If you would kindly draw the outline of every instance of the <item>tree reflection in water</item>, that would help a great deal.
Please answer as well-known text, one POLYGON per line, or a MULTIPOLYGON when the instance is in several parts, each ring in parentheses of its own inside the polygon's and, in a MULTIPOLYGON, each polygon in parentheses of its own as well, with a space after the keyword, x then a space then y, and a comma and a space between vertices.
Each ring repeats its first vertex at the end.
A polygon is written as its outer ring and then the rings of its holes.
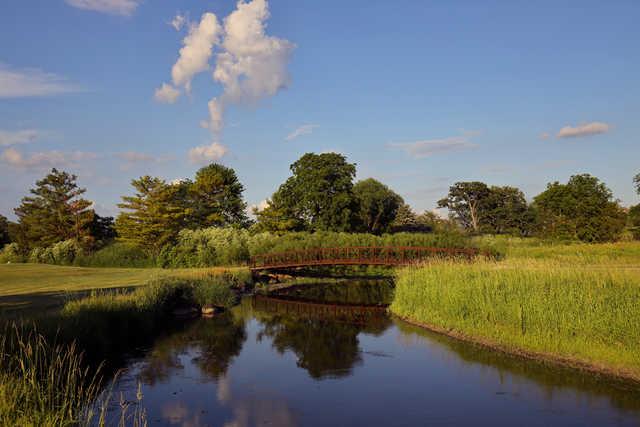
POLYGON ((362 362, 361 352, 359 346, 358 334, 362 332, 379 335, 392 324, 383 308, 309 303, 294 303, 290 301, 271 298, 257 297, 253 299, 254 315, 263 325, 257 336, 258 341, 268 336, 272 341, 273 347, 281 354, 289 350, 296 354, 298 367, 305 369, 313 379, 337 378, 351 375, 353 368, 362 362))
POLYGON ((243 344, 247 337, 244 320, 236 318, 229 312, 214 318, 198 320, 192 323, 181 333, 176 333, 158 340, 146 358, 140 371, 139 378, 144 384, 153 385, 157 382, 166 381, 176 369, 184 369, 180 360, 180 355, 186 353, 189 348, 198 348, 197 356, 191 362, 200 369, 203 376, 213 379, 217 379, 225 374, 234 357, 240 353, 243 344))

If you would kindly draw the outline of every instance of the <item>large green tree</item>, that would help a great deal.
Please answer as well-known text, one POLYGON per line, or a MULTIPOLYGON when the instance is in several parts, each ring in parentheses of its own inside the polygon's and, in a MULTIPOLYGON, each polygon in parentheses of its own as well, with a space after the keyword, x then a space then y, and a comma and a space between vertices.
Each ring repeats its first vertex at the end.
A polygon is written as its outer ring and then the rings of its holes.
POLYGON ((625 213, 613 196, 609 188, 597 178, 587 174, 573 175, 565 185, 558 182, 548 184, 546 190, 534 198, 539 232, 544 236, 559 238, 577 239, 589 242, 611 241, 619 237, 624 228, 626 220, 625 213))
POLYGON ((91 239, 89 227, 94 215, 93 210, 89 209, 91 202, 81 197, 87 191, 76 184, 77 176, 54 168, 47 176, 36 182, 36 187, 30 190, 32 196, 24 197, 19 207, 14 210, 18 218, 21 238, 21 244, 31 247, 44 247, 63 240, 74 239, 80 243, 90 243, 91 239))
POLYGON ((0 249, 6 244, 10 243, 11 241, 9 231, 9 223, 7 219, 7 218, 2 215, 0 215, 0 249))
POLYGON ((358 205, 357 210, 359 221, 363 231, 375 234, 380 234, 389 230, 391 224, 394 220, 399 209, 404 203, 403 198, 385 185, 372 178, 357 182, 352 189, 358 205))
POLYGON ((517 188, 508 186, 501 187, 497 186, 492 186, 486 199, 482 200, 480 211, 480 220, 482 230, 490 233, 503 234, 514 234, 527 235, 531 230, 533 221, 532 212, 529 207, 522 191, 517 188))
POLYGON ((486 202, 491 195, 491 191, 485 183, 474 181, 472 182, 458 182, 451 186, 447 197, 438 201, 438 207, 443 208, 447 208, 457 221, 466 229, 476 232, 480 232, 482 210, 486 202))
POLYGON ((640 173, 639 173, 635 175, 633 180, 636 188, 637 193, 640 195, 640 173))
POLYGON ((158 253, 164 245, 173 241, 181 229, 185 226, 186 220, 192 212, 184 206, 185 188, 179 184, 168 184, 159 178, 144 176, 131 182, 136 192, 135 196, 122 196, 123 202, 117 206, 125 210, 116 218, 116 230, 120 239, 144 247, 152 253, 158 253))
POLYGON ((189 222, 190 227, 195 228, 214 226, 245 225, 248 220, 246 213, 246 204, 243 199, 242 195, 244 188, 233 169, 214 163, 200 169, 196 174, 195 181, 186 183, 188 190, 187 198, 188 202, 188 207, 191 211, 189 222))
POLYGON ((307 153, 290 166, 293 175, 284 182, 272 197, 268 207, 258 214, 258 220, 264 228, 269 228, 265 220, 275 224, 280 229, 294 229, 299 227, 310 230, 350 231, 356 224, 357 204, 353 194, 353 181, 356 170, 355 164, 348 163, 343 155, 336 153, 307 153))

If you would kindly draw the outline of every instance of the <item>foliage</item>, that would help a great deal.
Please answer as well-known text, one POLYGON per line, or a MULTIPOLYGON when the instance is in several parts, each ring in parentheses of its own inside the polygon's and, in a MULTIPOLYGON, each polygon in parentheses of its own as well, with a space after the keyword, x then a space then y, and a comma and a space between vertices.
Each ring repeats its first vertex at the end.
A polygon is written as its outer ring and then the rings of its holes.
POLYGON ((11 263, 18 263, 25 262, 25 257, 17 243, 11 243, 4 246, 4 248, 0 249, 0 264, 11 263))
POLYGON ((628 215, 628 220, 630 227, 631 231, 635 240, 640 240, 640 204, 632 206, 629 210, 628 215))
POLYGON ((609 268, 591 268, 586 263, 578 266, 553 259, 536 260, 519 258, 497 263, 485 261, 464 264, 442 261, 424 267, 403 269, 398 275, 394 301, 389 309, 397 315, 443 329, 500 345, 512 350, 526 350, 609 368, 617 372, 629 372, 640 379, 640 306, 636 303, 640 297, 639 277, 637 270, 614 268, 615 262, 609 261, 609 268))
POLYGON ((78 266, 87 267, 108 267, 147 268, 156 266, 156 259, 150 255, 142 248, 132 243, 120 242, 114 242, 94 252, 84 252, 77 254, 73 264, 78 266))
POLYGON ((360 181, 354 185, 353 192, 358 204, 357 211, 360 225, 363 231, 374 234, 379 234, 389 231, 390 226, 396 217, 399 207, 404 204, 403 198, 385 185, 372 178, 360 181))
POLYGON ((501 234, 528 235, 531 231, 533 220, 533 212, 528 206, 522 191, 514 187, 504 186, 505 187, 491 186, 487 199, 483 201, 480 215, 481 217, 481 227, 483 231, 491 233, 501 234))
POLYGON ((257 214, 258 221, 262 224, 262 229, 273 231, 306 229, 315 230, 349 231, 353 228, 357 211, 357 207, 353 194, 353 181, 356 171, 355 164, 347 163, 345 156, 337 153, 325 153, 319 154, 307 153, 291 165, 292 176, 286 180, 273 195, 267 208, 257 214))
POLYGON ((237 303, 238 298, 234 291, 229 286, 231 279, 223 275, 199 281, 194 287, 193 292, 193 299, 199 306, 212 305, 218 307, 224 307, 228 308, 233 306, 237 303))
POLYGON ((488 186, 481 182, 475 181, 473 182, 458 182, 451 186, 447 197, 438 201, 438 207, 443 208, 448 208, 449 210, 464 228, 477 232, 480 230, 481 221, 480 217, 483 204, 490 196, 491 192, 488 186))
POLYGON ((11 241, 9 231, 9 223, 6 217, 0 215, 0 251, 6 244, 11 243, 11 241))
POLYGON ((136 191, 135 196, 122 196, 123 202, 117 206, 127 211, 120 213, 116 221, 116 229, 119 236, 122 241, 143 247, 153 254, 157 254, 163 246, 174 241, 178 233, 185 223, 185 218, 190 214, 191 210, 181 205, 182 193, 185 189, 179 184, 171 185, 160 179, 144 176, 131 182, 136 191))
POLYGON ((247 262, 250 256, 248 246, 249 234, 246 230, 231 228, 219 228, 212 227, 198 230, 182 230, 179 234, 175 244, 166 246, 161 251, 158 258, 158 265, 166 268, 173 267, 200 267, 222 265, 235 265, 247 262))
POLYGON ((634 176, 633 181, 636 188, 637 193, 640 195, 640 173, 639 173, 634 176))
POLYGON ((188 186, 187 195, 187 205, 190 210, 188 221, 190 228, 203 228, 215 226, 245 225, 248 220, 246 213, 246 204, 242 197, 244 189, 234 170, 219 164, 213 163, 197 171, 194 183, 189 181, 182 184, 188 186))
POLYGON ((98 248, 103 247, 117 237, 114 221, 114 217, 103 217, 94 212, 93 218, 89 226, 89 231, 91 235, 95 239, 94 246, 98 248))
POLYGON ((35 263, 66 265, 72 265, 77 255, 82 254, 82 249, 75 240, 71 239, 62 241, 45 248, 39 247, 32 249, 29 255, 28 262, 35 263))
POLYGON ((616 240, 623 231, 626 220, 624 212, 617 202, 613 200, 611 191, 597 178, 587 174, 572 176, 566 185, 555 182, 548 185, 546 190, 534 198, 534 202, 537 215, 538 230, 542 235, 555 238, 576 239, 588 242, 599 242, 616 240))
POLYGON ((87 244, 91 242, 89 227, 94 215, 93 211, 88 209, 92 202, 80 197, 86 190, 77 186, 76 181, 77 177, 54 168, 45 178, 36 182, 36 188, 29 190, 33 196, 23 198, 20 206, 14 210, 18 218, 20 230, 23 236, 20 242, 28 248, 49 246, 60 241, 71 239, 87 244))

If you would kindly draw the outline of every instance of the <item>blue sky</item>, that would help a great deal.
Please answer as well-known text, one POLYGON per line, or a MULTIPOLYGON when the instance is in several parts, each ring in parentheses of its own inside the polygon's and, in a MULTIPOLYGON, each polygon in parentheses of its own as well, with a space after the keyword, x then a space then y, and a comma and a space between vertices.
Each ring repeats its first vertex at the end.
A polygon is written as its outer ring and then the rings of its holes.
POLYGON ((12 211, 36 180, 54 166, 76 173, 99 213, 114 215, 121 195, 131 193, 130 180, 149 173, 169 180, 191 177, 202 164, 213 160, 235 168, 245 186, 247 202, 257 204, 269 196, 289 174, 289 165, 305 152, 339 151, 358 165, 358 178, 376 177, 396 190, 418 211, 431 210, 453 182, 467 179, 520 187, 530 200, 554 180, 565 181, 574 173, 590 173, 603 179, 625 206, 639 202, 630 180, 640 171, 638 135, 640 131, 640 25, 640 1, 561 1, 538 2, 474 1, 252 1, 238 6, 235 1, 71 0, 10 0, 3 2, 0 29, 0 214, 14 218, 12 211), (224 114, 210 115, 209 102, 213 100, 224 114), (171 88, 166 94, 155 94, 164 83, 171 88))

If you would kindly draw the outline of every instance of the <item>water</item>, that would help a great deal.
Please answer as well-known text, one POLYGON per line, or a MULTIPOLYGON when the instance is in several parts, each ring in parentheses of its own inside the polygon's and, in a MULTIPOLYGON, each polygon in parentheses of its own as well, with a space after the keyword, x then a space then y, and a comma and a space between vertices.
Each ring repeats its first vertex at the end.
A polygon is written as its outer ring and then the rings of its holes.
POLYGON ((640 425, 640 398, 637 393, 592 377, 561 369, 554 369, 502 355, 430 333, 387 316, 371 299, 386 300, 390 295, 388 285, 345 284, 284 291, 285 301, 270 298, 246 299, 230 313, 217 318, 196 320, 157 340, 144 357, 130 360, 126 371, 115 384, 115 391, 133 400, 139 382, 141 386, 150 426, 406 426, 425 425, 560 426, 640 425), (325 300, 325 304, 297 303, 291 299, 306 296, 325 300), (343 293, 348 293, 348 304, 337 306, 333 303, 343 293))

